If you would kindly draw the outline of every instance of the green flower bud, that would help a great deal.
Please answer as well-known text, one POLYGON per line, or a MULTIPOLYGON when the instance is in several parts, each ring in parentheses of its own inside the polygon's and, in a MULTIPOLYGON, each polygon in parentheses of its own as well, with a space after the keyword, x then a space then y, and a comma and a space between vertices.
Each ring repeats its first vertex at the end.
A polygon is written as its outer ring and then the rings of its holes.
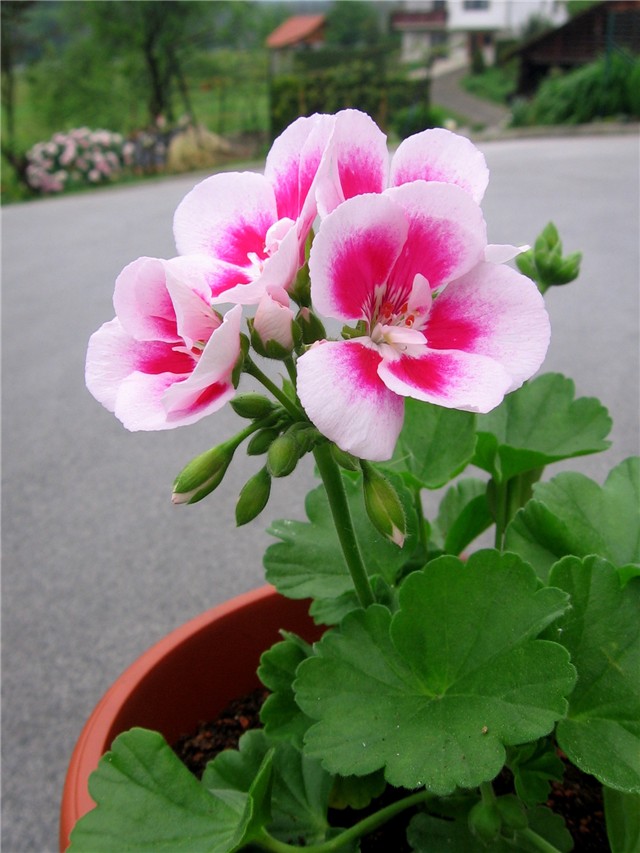
POLYGON ((221 482, 233 457, 237 444, 233 442, 226 442, 203 453, 192 460, 182 471, 174 481, 172 496, 172 502, 178 505, 198 502, 212 492, 221 482))
POLYGON ((242 526, 257 517, 267 504, 270 495, 271 483, 271 477, 265 466, 245 484, 240 493, 236 507, 236 522, 237 526, 242 526))
POLYGON ((580 252, 576 252, 563 258, 562 251, 562 244, 557 229, 553 223, 548 223, 536 240, 533 249, 519 256, 516 260, 519 270, 537 283, 539 289, 543 294, 550 286, 566 284, 578 277, 582 256, 580 252))
POLYGON ((257 393, 247 393, 237 396, 229 402, 234 411, 241 417, 251 419, 256 419, 263 418, 271 414, 275 407, 272 401, 265 397, 257 393))
POLYGON ((302 342, 306 344, 311 344, 326 337, 326 330, 320 319, 308 308, 302 308, 297 314, 296 321, 301 331, 302 342))
POLYGON ((381 534, 401 548, 403 546, 406 534, 406 522, 403 507, 395 490, 389 481, 375 468, 369 463, 361 459, 361 466, 363 474, 363 489, 365 506, 368 516, 372 523, 381 534))
POLYGON ((294 470, 302 454, 302 450, 295 437, 290 434, 284 434, 275 439, 270 445, 267 456, 267 468, 270 474, 274 477, 281 477, 286 476, 294 470))
POLYGON ((252 437, 247 446, 247 454, 251 456, 260 455, 267 452, 271 444, 279 435, 279 431, 274 428, 266 428, 259 431, 252 437))
POLYGON ((528 825, 528 820, 525 808, 523 804, 515 794, 510 794, 496 798, 496 804, 499 814, 504 825, 511 830, 518 831, 526 829, 528 825))
POLYGON ((502 822, 495 802, 487 803, 481 801, 476 803, 470 811, 468 817, 469 830, 485 844, 489 844, 496 839, 501 830, 502 822))
POLYGON ((360 466, 356 457, 349 453, 340 449, 337 445, 333 444, 331 446, 331 452, 334 459, 339 466, 349 471, 358 471, 360 466))

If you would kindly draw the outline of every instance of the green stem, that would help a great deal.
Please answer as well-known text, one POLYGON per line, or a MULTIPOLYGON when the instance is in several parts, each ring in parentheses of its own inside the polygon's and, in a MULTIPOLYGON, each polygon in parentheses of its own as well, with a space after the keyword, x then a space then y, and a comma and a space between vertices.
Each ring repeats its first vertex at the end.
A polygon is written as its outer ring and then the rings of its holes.
MULTIPOLYGON (((332 839, 318 844, 304 846, 305 853, 334 853, 353 841, 371 832, 401 812, 434 797, 430 793, 423 790, 397 801, 362 820, 332 839)), ((302 848, 275 839, 265 831, 256 841, 261 847, 274 853, 294 853, 302 848)))
POLYGON ((289 357, 284 359, 284 364, 287 370, 290 380, 297 389, 297 372, 294 361, 290 355, 289 357))
POLYGON ((428 551, 428 545, 426 527, 424 512, 421 496, 421 489, 417 486, 414 490, 414 506, 416 511, 418 526, 419 540, 426 554, 428 551))
POLYGON ((529 828, 521 830, 517 833, 518 836, 526 838, 532 846, 533 846, 542 853, 560 853, 559 849, 545 840, 545 839, 529 828))
POLYGON ((327 442, 316 447, 313 452, 322 479, 326 490, 333 519, 348 569, 351 575, 359 602, 364 609, 374 603, 375 599, 358 544, 340 470, 331 453, 331 444, 327 442))
POLYGON ((308 420, 303 410, 276 385, 251 359, 247 357, 244 363, 244 371, 258 380, 266 388, 270 391, 273 395, 292 416, 297 420, 308 420))

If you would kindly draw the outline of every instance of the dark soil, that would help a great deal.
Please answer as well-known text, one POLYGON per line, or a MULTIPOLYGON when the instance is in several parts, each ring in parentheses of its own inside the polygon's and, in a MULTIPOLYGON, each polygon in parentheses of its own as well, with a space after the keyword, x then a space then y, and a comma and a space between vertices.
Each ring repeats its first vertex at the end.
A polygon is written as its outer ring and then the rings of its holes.
MULTIPOLYGON (((562 783, 553 783, 547 805, 563 817, 574 840, 573 853, 610 853, 604 822, 602 790, 599 782, 565 761, 566 771, 562 783)), ((195 732, 183 736, 174 745, 174 750, 184 763, 197 777, 201 778, 207 763, 223 750, 236 748, 241 735, 249 729, 260 727, 259 711, 269 692, 261 688, 230 703, 217 720, 201 724, 195 732)), ((404 830, 414 813, 407 810, 361 841, 361 853, 411 853, 404 830)), ((364 813, 346 809, 329 814, 332 825, 347 827, 363 817, 364 813)), ((375 801, 374 806, 376 811, 393 800, 394 792, 390 791, 375 801)))

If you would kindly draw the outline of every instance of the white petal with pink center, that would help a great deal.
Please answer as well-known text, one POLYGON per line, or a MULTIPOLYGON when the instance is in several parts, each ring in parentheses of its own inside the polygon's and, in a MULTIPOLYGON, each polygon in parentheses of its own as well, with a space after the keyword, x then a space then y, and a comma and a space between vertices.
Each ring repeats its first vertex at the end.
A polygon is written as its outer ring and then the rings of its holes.
POLYGON ((290 302, 288 295, 284 289, 276 287, 268 287, 257 308, 254 320, 254 328, 265 347, 269 341, 274 341, 285 349, 292 350, 294 344, 292 332, 292 325, 294 317, 293 312, 289 306, 290 302))
POLYGON ((364 338, 345 342, 322 342, 315 345, 298 359, 298 394, 306 413, 318 429, 342 449, 359 457, 379 461, 390 458, 403 423, 404 405, 402 398, 387 388, 380 379, 377 372, 381 359, 376 347, 364 338))

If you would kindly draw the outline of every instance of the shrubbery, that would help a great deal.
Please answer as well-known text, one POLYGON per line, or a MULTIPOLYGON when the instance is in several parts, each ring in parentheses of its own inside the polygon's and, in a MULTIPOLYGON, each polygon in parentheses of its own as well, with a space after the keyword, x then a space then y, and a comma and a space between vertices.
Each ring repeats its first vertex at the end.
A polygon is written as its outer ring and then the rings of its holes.
POLYGON ((535 97, 529 102, 516 102, 513 107, 512 126, 568 124, 586 123, 599 118, 625 116, 640 117, 640 57, 632 58, 623 54, 613 54, 569 73, 554 73, 542 83, 535 97))
POLYGON ((27 180, 32 189, 45 193, 56 193, 73 186, 94 185, 106 182, 121 172, 124 167, 131 164, 133 155, 133 145, 125 140, 121 134, 101 129, 97 130, 81 127, 65 133, 56 133, 49 141, 37 143, 27 153, 28 165, 26 171, 27 180))

